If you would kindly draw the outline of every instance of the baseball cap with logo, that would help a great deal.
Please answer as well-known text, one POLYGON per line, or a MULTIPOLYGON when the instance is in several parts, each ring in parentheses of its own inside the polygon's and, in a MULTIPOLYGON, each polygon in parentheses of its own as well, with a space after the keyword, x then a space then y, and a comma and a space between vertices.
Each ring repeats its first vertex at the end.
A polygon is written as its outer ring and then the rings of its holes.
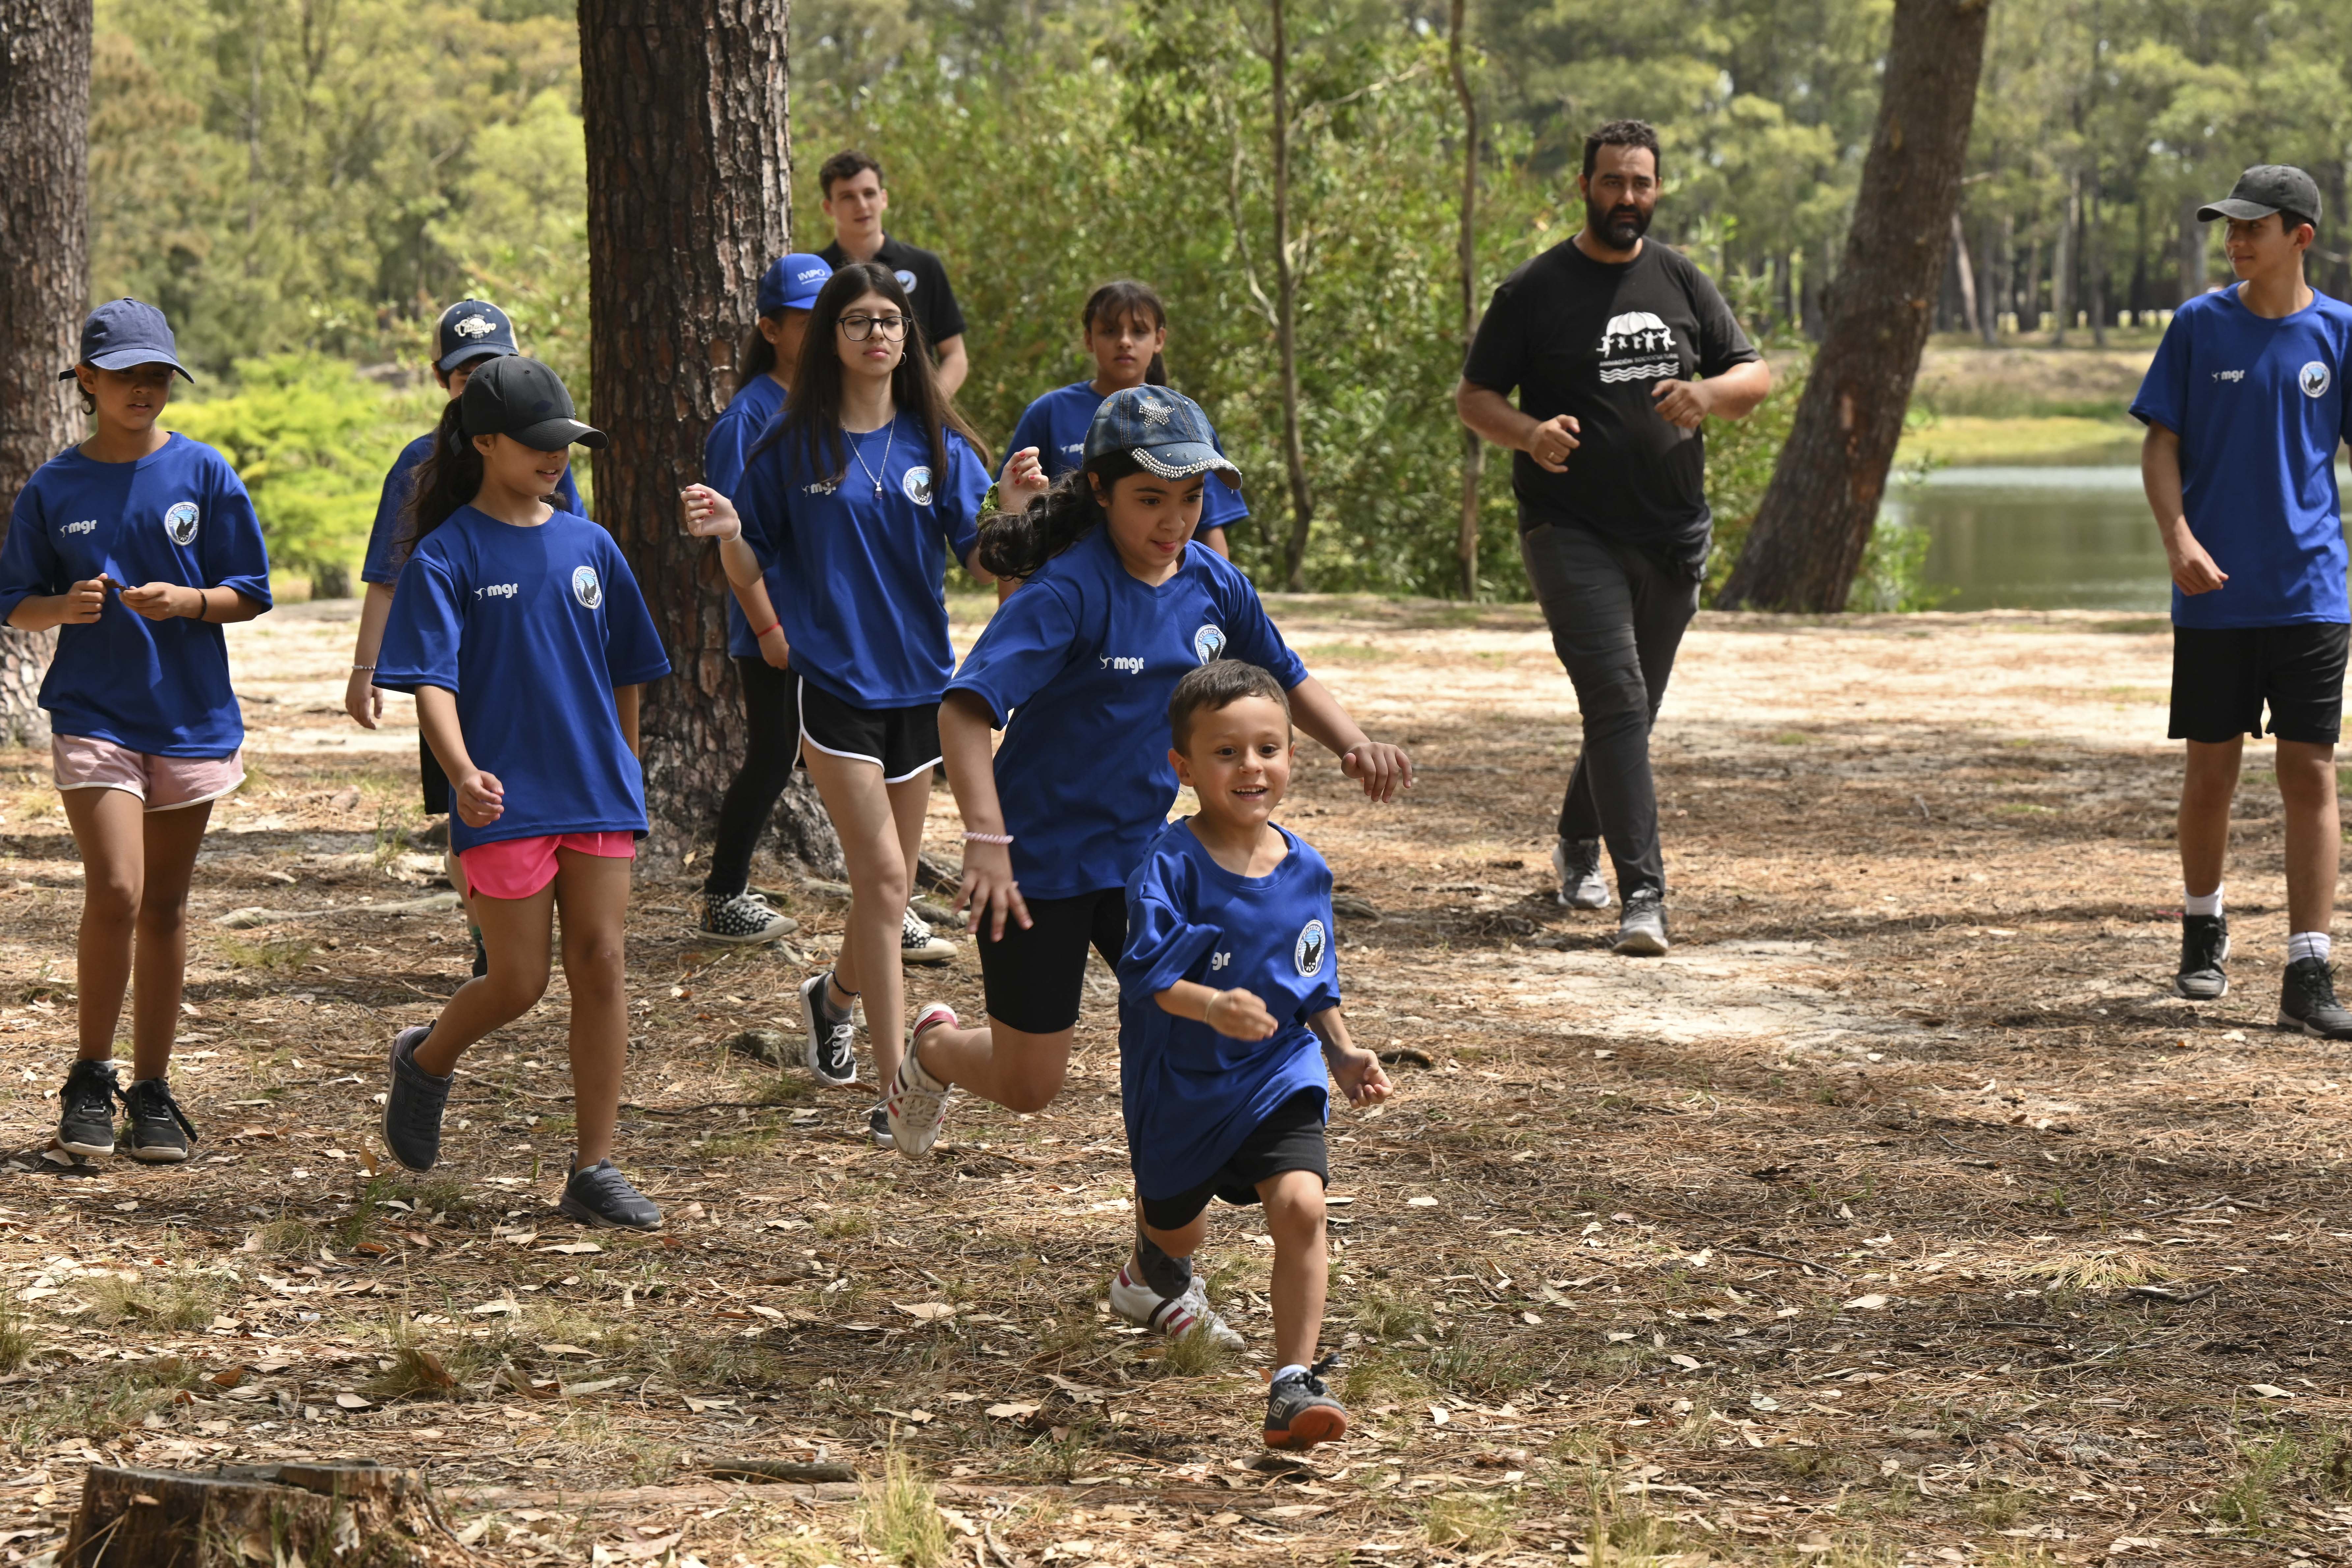
POLYGON ((832 266, 822 257, 813 253, 790 253, 772 263, 762 277, 758 292, 757 309, 760 315, 772 315, 784 309, 813 309, 815 299, 832 274, 832 266))
POLYGON ((541 362, 518 354, 497 358, 475 372, 468 379, 460 398, 460 424, 466 436, 505 435, 537 451, 554 451, 574 443, 599 449, 607 446, 609 437, 577 419, 573 402, 556 373, 541 362))
POLYGON ((1118 453, 1129 455, 1145 469, 1164 479, 1180 479, 1212 471, 1231 489, 1240 489, 1241 472, 1219 450, 1207 416, 1191 399, 1165 386, 1149 384, 1118 391, 1103 400, 1091 420, 1085 445, 1085 463, 1090 467, 1097 458, 1118 453))
POLYGON ((478 300, 463 300, 446 309, 438 320, 436 367, 446 374, 478 359, 519 353, 519 349, 509 318, 496 306, 478 300))
POLYGON ((2226 199, 2199 207, 2196 216, 2202 223, 2222 218, 2251 222, 2284 210, 2315 222, 2321 212, 2319 192, 2313 177, 2300 168, 2285 165, 2256 165, 2243 171, 2226 199))
MULTIPOLYGON (((145 363, 164 363, 193 384, 193 376, 176 358, 174 336, 163 311, 136 299, 122 298, 100 305, 87 317, 81 331, 78 363, 89 363, 104 370, 121 370, 145 363)), ((73 379, 74 368, 68 367, 60 374, 59 380, 73 379)))

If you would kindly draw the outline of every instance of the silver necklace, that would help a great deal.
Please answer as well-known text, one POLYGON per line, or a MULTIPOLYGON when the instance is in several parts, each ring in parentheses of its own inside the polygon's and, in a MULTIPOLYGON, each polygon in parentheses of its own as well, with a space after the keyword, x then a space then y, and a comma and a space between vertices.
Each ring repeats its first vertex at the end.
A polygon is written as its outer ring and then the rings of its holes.
MULTIPOLYGON (((860 433, 848 431, 845 426, 845 434, 849 437, 852 452, 873 485, 873 495, 878 499, 884 495, 884 483, 863 457, 860 433)), ((887 428, 882 470, 887 474, 891 449, 895 442, 895 414, 887 428)))

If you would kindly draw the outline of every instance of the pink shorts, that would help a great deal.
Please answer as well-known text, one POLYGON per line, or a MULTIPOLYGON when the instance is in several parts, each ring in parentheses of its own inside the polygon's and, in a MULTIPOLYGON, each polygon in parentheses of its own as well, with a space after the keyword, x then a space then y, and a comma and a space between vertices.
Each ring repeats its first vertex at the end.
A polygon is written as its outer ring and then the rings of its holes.
POLYGON ((464 850, 459 858, 472 889, 496 900, 529 899, 549 885, 558 874, 558 850, 569 850, 600 858, 632 859, 635 854, 635 835, 627 831, 604 831, 534 837, 497 842, 464 850))
POLYGON ((149 813, 213 802, 235 791, 245 780, 240 751, 221 758, 177 758, 142 753, 107 740, 56 734, 51 744, 55 785, 61 791, 97 788, 120 789, 141 799, 149 813))

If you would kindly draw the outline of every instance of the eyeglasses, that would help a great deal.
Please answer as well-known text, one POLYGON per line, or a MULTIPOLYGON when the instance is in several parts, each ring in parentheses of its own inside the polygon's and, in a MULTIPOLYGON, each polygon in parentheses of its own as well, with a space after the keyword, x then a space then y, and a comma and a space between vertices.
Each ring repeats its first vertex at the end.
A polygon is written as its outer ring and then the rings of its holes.
POLYGON ((877 331, 887 340, 894 342, 906 338, 908 324, 906 317, 896 314, 883 316, 849 315, 839 318, 838 324, 844 334, 852 342, 864 342, 877 331))

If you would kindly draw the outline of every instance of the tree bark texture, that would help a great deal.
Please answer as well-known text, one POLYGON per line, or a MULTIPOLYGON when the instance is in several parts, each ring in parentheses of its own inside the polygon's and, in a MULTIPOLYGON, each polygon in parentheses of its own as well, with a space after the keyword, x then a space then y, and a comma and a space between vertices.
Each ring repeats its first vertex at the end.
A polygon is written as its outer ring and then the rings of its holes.
POLYGON ((1297 280, 1290 233, 1290 135, 1286 0, 1270 0, 1272 29, 1271 64, 1273 211, 1272 216, 1278 355, 1281 378, 1284 452, 1293 506, 1292 528, 1284 552, 1284 580, 1287 592, 1304 591, 1303 563, 1310 534, 1314 503, 1304 457, 1300 414, 1301 391, 1297 366, 1297 280))
POLYGON ((450 1568, 475 1559, 449 1536, 417 1471, 362 1463, 238 1466, 204 1474, 92 1466, 58 1563, 75 1568, 249 1568, 252 1563, 349 1563, 372 1568, 450 1568))
POLYGON ((1821 611, 1843 610, 1874 527, 1940 286, 1979 78, 1990 0, 1896 0, 1877 124, 1864 168, 1846 252, 1831 303, 1832 321, 1749 537, 1720 598, 1725 606, 1821 611))
MULTIPOLYGON (((80 436, 83 416, 71 384, 57 378, 76 357, 79 322, 87 308, 87 158, 92 19, 90 0, 0 0, 0 507, 9 506, 36 469, 80 436)), ((0 741, 16 745, 47 744, 49 726, 35 698, 55 645, 55 631, 33 634, 0 630, 0 741)))
MULTIPOLYGON (((593 458, 597 513, 627 553, 672 660, 673 675, 647 690, 642 716, 647 805, 657 835, 672 840, 710 822, 742 753, 744 725, 740 684, 726 650, 725 582, 715 544, 682 533, 677 492, 700 479, 704 435, 733 393, 733 350, 756 316, 756 285, 766 265, 788 247, 791 195, 788 105, 788 0, 580 0, 583 102, 586 141, 594 421, 612 443, 593 458)), ((821 862, 837 852, 804 781, 797 779, 777 816, 788 852, 821 862)))
MULTIPOLYGON (((1476 203, 1479 121, 1475 97, 1467 77, 1463 47, 1466 0, 1452 0, 1448 52, 1453 84, 1464 114, 1464 163, 1458 243, 1462 316, 1462 339, 1465 353, 1477 329, 1476 203)), ((1478 597, 1479 500, 1484 462, 1484 443, 1475 432, 1463 427, 1465 449, 1457 552, 1461 568, 1461 584, 1465 602, 1478 597)))

